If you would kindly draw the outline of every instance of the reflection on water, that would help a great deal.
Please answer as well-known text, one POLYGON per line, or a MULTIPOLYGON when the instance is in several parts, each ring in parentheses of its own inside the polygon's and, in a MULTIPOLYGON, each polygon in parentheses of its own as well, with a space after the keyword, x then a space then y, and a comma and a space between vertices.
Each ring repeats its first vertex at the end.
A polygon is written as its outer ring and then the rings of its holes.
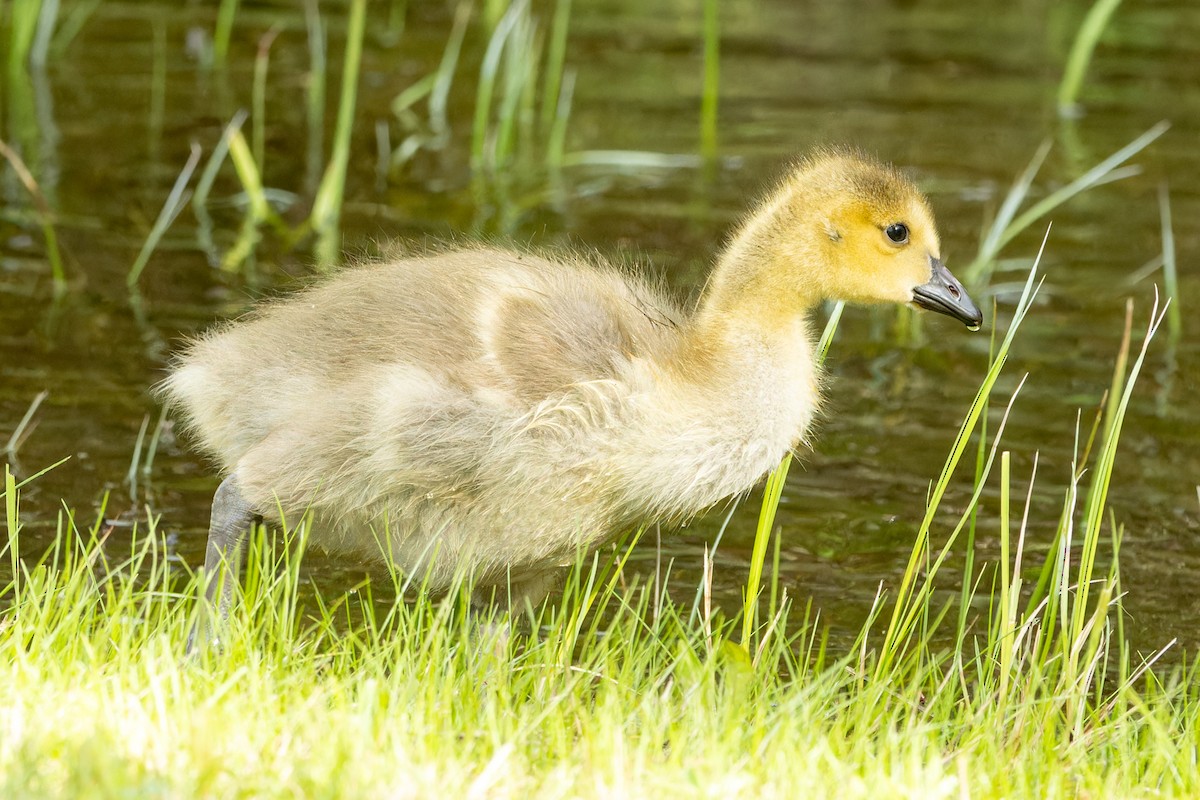
MULTIPOLYGON (((1108 383, 1129 295, 1144 319, 1159 273, 1129 280, 1162 252, 1158 188, 1169 183, 1180 277, 1181 334, 1155 344, 1127 421, 1112 490, 1112 505, 1125 530, 1123 581, 1137 641, 1149 649, 1176 635, 1194 650, 1193 607, 1200 593, 1200 410, 1196 256, 1200 241, 1198 48, 1200 7, 1180 1, 1124 5, 1098 51, 1082 95, 1084 116, 1061 122, 1052 110, 1060 66, 1088 2, 808 4, 743 0, 723 4, 719 152, 716 170, 697 169, 702 61, 701 20, 694 3, 609 1, 574 9, 567 58, 575 77, 562 171, 499 170, 487 181, 471 169, 472 115, 487 36, 479 19, 467 24, 441 131, 430 131, 426 107, 406 121, 392 114, 393 99, 443 62, 455 17, 446 5, 412 4, 402 36, 382 8, 365 56, 343 225, 347 253, 372 254, 391 238, 423 243, 481 234, 552 246, 571 244, 646 263, 684 293, 699 285, 709 256, 740 213, 794 153, 822 142, 851 142, 912 170, 932 196, 950 266, 967 264, 1008 185, 1046 138, 1054 145, 1032 192, 1041 198, 1163 118, 1174 128, 1137 160, 1141 174, 1084 194, 1056 213, 1046 259, 1047 283, 1010 359, 1005 386, 1030 373, 1006 436, 1018 480, 1027 480, 1035 450, 1040 456, 1029 548, 1044 551, 1070 470, 1079 409, 1086 429, 1108 383), (380 181, 379 142, 396 147, 418 129, 435 135, 380 181), (604 151, 675 154, 686 158, 615 158, 604 151)), ((304 217, 317 178, 314 156, 331 137, 344 21, 327 9, 327 113, 309 111, 312 42, 304 14, 289 4, 242 4, 226 70, 205 66, 211 10, 195 5, 104 2, 46 71, 5 78, 1 134, 26 161, 54 211, 71 285, 56 297, 28 195, 10 168, 0 169, 0 438, 6 439, 38 392, 49 390, 19 457, 27 473, 70 455, 70 460, 24 492, 29 552, 54 526, 63 499, 86 520, 104 501, 111 516, 161 515, 185 560, 198 563, 215 475, 166 429, 151 473, 132 496, 125 479, 143 421, 158 419, 148 392, 180 337, 243 311, 251 299, 296 285, 311 272, 312 255, 267 228, 242 273, 222 273, 198 242, 198 217, 185 209, 148 264, 137 305, 125 291, 125 277, 195 140, 209 153, 237 109, 251 106, 255 54, 264 33, 273 28, 262 135, 264 184, 290 224, 304 217)), ((782 580, 792 598, 812 601, 837 638, 857 629, 879 587, 893 585, 903 569, 925 497, 986 366, 988 338, 931 317, 899 338, 892 313, 855 310, 845 316, 831 356, 829 398, 815 448, 794 470, 784 496, 782 580)), ((674 588, 688 602, 723 514, 717 513, 662 541, 674 588)), ((749 556, 757 496, 731 517, 714 578, 721 598, 737 603, 749 556)), ((233 246, 245 214, 237 180, 226 164, 207 204, 216 251, 233 246)), ((1000 325, 1043 231, 1037 226, 1008 246, 985 302, 997 301, 1000 325)), ((315 581, 341 592, 358 580, 352 564, 309 561, 315 581)), ((979 560, 994 561, 999 549, 985 520, 977 542, 979 560)), ((653 571, 657 553, 644 545, 636 568, 653 571)), ((962 507, 968 486, 959 483, 945 507, 962 507)), ((984 520, 994 517, 996 497, 988 494, 984 520)))

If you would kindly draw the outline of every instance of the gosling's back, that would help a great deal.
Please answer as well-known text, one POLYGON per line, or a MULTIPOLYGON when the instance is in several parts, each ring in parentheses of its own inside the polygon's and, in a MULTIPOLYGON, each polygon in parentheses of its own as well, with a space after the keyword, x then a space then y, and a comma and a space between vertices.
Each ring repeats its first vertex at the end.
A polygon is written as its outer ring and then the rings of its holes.
POLYGON ((445 580, 457 565, 491 577, 564 559, 645 512, 623 484, 636 480, 618 466, 657 436, 631 398, 650 389, 655 370, 680 346, 684 314, 650 286, 608 268, 497 250, 468 250, 351 269, 294 297, 266 304, 251 317, 205 335, 185 352, 163 387, 205 449, 219 460, 225 474, 237 473, 243 496, 263 514, 277 507, 295 517, 311 508, 319 519, 314 542, 328 548, 385 554, 404 568, 432 567, 445 580))

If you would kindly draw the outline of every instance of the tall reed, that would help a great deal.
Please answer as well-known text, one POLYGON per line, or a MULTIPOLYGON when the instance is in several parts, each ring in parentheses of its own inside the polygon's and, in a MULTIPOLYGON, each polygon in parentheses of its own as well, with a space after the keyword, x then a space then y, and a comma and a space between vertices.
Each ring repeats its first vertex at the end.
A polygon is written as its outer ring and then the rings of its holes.
POLYGON ((996 258, 1004 246, 1046 215, 1083 191, 1136 174, 1138 168, 1122 165, 1166 132, 1170 126, 1168 122, 1161 121, 1071 182, 1057 189, 1018 214, 1050 149, 1049 143, 1045 142, 1039 147, 1031 161, 1014 182, 982 239, 977 255, 964 271, 964 279, 971 282, 987 279, 994 267, 996 258))
POLYGON ((168 228, 187 204, 189 198, 187 188, 193 173, 199 162, 202 152, 198 144, 193 142, 188 159, 178 176, 145 241, 126 277, 126 284, 131 289, 135 288, 150 257, 168 228))
POLYGON ((8 162, 33 201, 37 220, 42 232, 56 293, 61 294, 67 287, 66 277, 56 232, 53 223, 54 214, 34 177, 18 153, 0 138, 0 157, 8 162))
POLYGON ((239 4, 239 0, 220 0, 213 38, 213 60, 216 66, 224 68, 227 64, 229 48, 233 27, 239 4))
POLYGON ((51 3, 44 6, 44 0, 13 0, 9 20, 9 40, 7 66, 10 77, 18 75, 29 65, 33 49, 38 36, 38 28, 44 7, 56 7, 56 3, 51 3))
POLYGON ((318 236, 317 252, 321 263, 326 266, 331 265, 339 256, 340 242, 337 237, 343 200, 358 89, 358 82, 365 28, 366 0, 351 0, 345 50, 340 98, 331 156, 315 198, 310 218, 311 226, 318 236))
POLYGON ((700 153, 710 164, 715 161, 717 153, 717 131, 720 71, 719 59, 720 51, 720 0, 704 0, 704 73, 700 121, 700 153))
POLYGON ((1076 113, 1076 101, 1096 46, 1122 0, 1095 0, 1088 12, 1074 39, 1059 87, 1057 97, 1057 106, 1060 115, 1067 116, 1076 113))
MULTIPOLYGON (((774 529, 774 521, 792 460, 792 453, 787 453, 777 467, 767 477, 753 545, 749 573, 743 595, 741 644, 744 651, 749 652, 752 638, 757 628, 757 614, 760 601, 760 589, 768 544, 774 529)), ((846 304, 839 300, 833 306, 816 348, 817 365, 824 364, 846 304)), ((775 583, 778 579, 778 565, 772 572, 772 600, 769 607, 774 609, 775 583)))
POLYGON ((1171 343, 1179 343, 1183 333, 1183 320, 1181 311, 1174 229, 1172 219, 1169 188, 1165 180, 1159 187, 1158 195, 1160 212, 1160 225, 1162 245, 1162 262, 1164 287, 1168 303, 1167 312, 1168 333, 1171 343))

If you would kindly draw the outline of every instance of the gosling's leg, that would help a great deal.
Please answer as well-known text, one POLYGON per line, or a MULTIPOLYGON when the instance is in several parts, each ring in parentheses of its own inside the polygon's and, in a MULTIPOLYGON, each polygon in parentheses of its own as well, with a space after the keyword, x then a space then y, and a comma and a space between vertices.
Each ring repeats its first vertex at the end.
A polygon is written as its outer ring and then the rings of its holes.
POLYGON ((204 600, 199 619, 188 640, 188 653, 192 654, 212 640, 215 625, 224 622, 228 617, 241 558, 249 532, 261 517, 241 495, 235 473, 225 478, 214 495, 202 579, 204 590, 204 600), (211 615, 216 608, 216 621, 211 615))
POLYGON ((471 593, 470 604, 472 611, 481 614, 498 611, 514 614, 530 613, 537 610, 550 594, 560 587, 562 582, 562 569, 553 568, 539 572, 526 572, 519 577, 510 576, 506 582, 498 585, 488 585, 475 587, 471 593))
POLYGON ((518 578, 510 577, 505 584, 475 587, 470 596, 470 618, 474 635, 483 641, 491 641, 497 653, 503 653, 514 635, 528 627, 527 622, 536 617, 535 613, 549 595, 561 586, 562 570, 552 569, 544 572, 527 573, 518 578))

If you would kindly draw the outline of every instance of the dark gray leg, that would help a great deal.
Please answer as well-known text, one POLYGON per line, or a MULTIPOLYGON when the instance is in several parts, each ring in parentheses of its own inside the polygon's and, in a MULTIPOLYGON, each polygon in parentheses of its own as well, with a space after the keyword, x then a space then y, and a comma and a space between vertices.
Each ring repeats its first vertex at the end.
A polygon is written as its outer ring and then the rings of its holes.
POLYGON ((503 653, 513 635, 521 629, 527 613, 532 615, 553 591, 561 585, 563 569, 551 569, 543 572, 526 573, 518 577, 510 577, 505 585, 475 587, 470 596, 470 617, 475 637, 492 642, 498 653, 503 653))
POLYGON ((189 636, 188 653, 194 653, 212 639, 214 626, 228 617, 241 558, 249 532, 262 517, 242 498, 235 473, 225 478, 214 495, 202 580, 205 600, 197 626, 189 636), (215 623, 212 617, 214 608, 217 612, 215 623))

